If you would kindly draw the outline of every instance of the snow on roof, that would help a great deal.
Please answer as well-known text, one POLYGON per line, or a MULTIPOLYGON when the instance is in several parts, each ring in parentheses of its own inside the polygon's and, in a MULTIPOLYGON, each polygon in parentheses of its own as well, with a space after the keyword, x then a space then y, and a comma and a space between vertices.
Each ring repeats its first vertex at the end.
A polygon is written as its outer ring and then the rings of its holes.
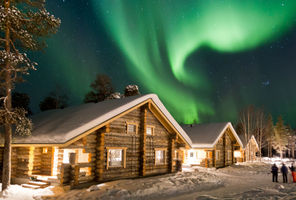
POLYGON ((257 148, 259 149, 259 146, 255 137, 254 136, 253 134, 250 139, 247 141, 246 142, 245 138, 243 134, 239 134, 241 135, 238 135, 241 140, 243 145, 243 149, 245 149, 248 143, 252 140, 254 141, 257 148))
POLYGON ((191 146, 191 141, 185 132, 166 109, 159 99, 157 95, 153 94, 146 95, 140 95, 118 99, 107 100, 99 103, 90 103, 63 109, 46 111, 32 117, 33 126, 32 135, 25 137, 18 136, 13 139, 13 144, 62 144, 97 126, 130 109, 138 105, 147 100, 151 99, 171 124, 180 134, 187 143, 191 146))
POLYGON ((223 134, 226 130, 228 128, 230 128, 233 133, 234 136, 237 140, 241 147, 242 146, 243 146, 240 139, 237 134, 232 125, 230 122, 222 122, 220 123, 212 123, 202 124, 184 125, 183 128, 191 139, 192 141, 192 147, 195 148, 213 148, 216 143, 217 143, 219 139, 223 134))

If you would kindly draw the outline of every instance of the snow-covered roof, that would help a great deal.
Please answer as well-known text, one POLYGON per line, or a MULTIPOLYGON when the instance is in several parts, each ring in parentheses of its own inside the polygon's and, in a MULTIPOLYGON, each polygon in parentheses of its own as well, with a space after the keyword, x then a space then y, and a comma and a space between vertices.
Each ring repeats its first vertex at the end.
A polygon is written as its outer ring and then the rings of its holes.
POLYGON ((257 148, 259 149, 259 146, 255 137, 254 136, 253 134, 250 139, 247 141, 245 139, 244 135, 240 134, 239 136, 241 140, 243 145, 243 149, 245 149, 248 143, 250 143, 251 139, 252 140, 254 141, 257 148))
POLYGON ((183 128, 188 135, 192 141, 192 147, 195 148, 213 148, 216 144, 227 128, 230 128, 233 134, 240 146, 243 146, 241 141, 233 127, 231 123, 229 122, 224 122, 220 123, 212 123, 202 124, 184 125, 183 128))
POLYGON ((90 103, 57 110, 51 110, 37 114, 32 117, 33 126, 32 135, 25 137, 18 136, 13 139, 13 144, 63 144, 95 127, 140 104, 150 99, 151 99, 154 104, 166 118, 170 125, 175 128, 182 138, 191 146, 191 141, 185 132, 175 120, 155 94, 149 94, 147 95, 140 95, 118 99, 107 100, 99 103, 90 103))

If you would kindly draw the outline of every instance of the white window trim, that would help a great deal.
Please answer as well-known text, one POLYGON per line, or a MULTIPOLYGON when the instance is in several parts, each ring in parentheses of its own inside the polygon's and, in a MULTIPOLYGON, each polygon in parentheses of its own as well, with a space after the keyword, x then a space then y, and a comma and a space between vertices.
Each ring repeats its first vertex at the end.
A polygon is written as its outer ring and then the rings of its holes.
POLYGON ((165 148, 155 148, 155 152, 154 152, 155 154, 154 159, 155 161, 155 165, 159 166, 160 165, 165 165, 166 163, 166 157, 167 149, 165 148), (164 151, 164 163, 157 163, 156 160, 156 151, 164 151))
POLYGON ((126 168, 126 153, 127 147, 106 147, 107 153, 107 162, 106 169, 113 168, 126 168), (120 149, 123 150, 123 162, 121 166, 109 166, 109 150, 113 150, 111 149, 116 149, 116 150, 120 149))

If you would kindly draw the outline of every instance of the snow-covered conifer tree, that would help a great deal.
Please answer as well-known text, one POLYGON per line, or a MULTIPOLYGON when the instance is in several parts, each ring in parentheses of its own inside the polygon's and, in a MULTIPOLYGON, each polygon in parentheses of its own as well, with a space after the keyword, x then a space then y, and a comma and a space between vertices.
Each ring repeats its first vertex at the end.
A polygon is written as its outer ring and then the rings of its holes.
POLYGON ((15 83, 22 80, 22 75, 27 74, 30 69, 35 69, 37 63, 31 61, 27 55, 28 50, 29 51, 39 50, 47 46, 44 40, 45 37, 57 32, 61 21, 52 15, 45 9, 45 0, 0 0, 0 95, 1 104, 0 111, 0 125, 4 127, 5 136, 3 165, 2 186, 2 190, 4 190, 9 186, 11 177, 11 152, 12 126, 15 126, 15 132, 23 135, 30 134, 31 124, 30 120, 26 118, 24 110, 19 108, 12 109, 11 94, 14 87, 15 83))

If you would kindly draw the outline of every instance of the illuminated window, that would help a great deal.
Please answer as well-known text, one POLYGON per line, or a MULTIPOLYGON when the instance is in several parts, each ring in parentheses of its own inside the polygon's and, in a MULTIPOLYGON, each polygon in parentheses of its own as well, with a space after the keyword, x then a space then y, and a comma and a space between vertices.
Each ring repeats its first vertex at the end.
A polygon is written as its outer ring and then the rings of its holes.
POLYGON ((146 129, 146 134, 149 135, 153 135, 154 128, 153 127, 149 127, 149 125, 146 129))
POLYGON ((78 152, 78 163, 88 163, 89 162, 89 158, 90 154, 88 153, 84 153, 82 149, 79 149, 78 152))
POLYGON ((119 148, 113 147, 108 147, 107 150, 107 158, 108 156, 107 165, 107 170, 110 167, 124 167, 125 169, 126 157, 126 148, 122 148, 118 147, 119 148))
POLYGON ((43 154, 46 154, 48 152, 48 148, 43 148, 42 151, 43 154))
POLYGON ((70 153, 76 153, 77 157, 77 162, 80 163, 88 163, 89 161, 89 155, 91 154, 87 153, 83 153, 83 149, 64 149, 63 159, 63 163, 70 163, 70 153))
POLYGON ((190 157, 193 158, 194 157, 194 153, 192 152, 190 152, 190 157))
POLYGON ((133 123, 127 123, 127 133, 137 133, 137 125, 133 123))
POLYGON ((176 149, 175 151, 175 159, 178 159, 179 157, 179 153, 176 149))
POLYGON ((216 160, 219 160, 220 158, 220 150, 216 150, 216 155, 215 153, 216 160))
POLYGON ((165 154, 166 150, 164 149, 156 149, 155 152, 155 164, 158 165, 165 164, 165 154))
POLYGON ((79 171, 82 177, 89 176, 91 175, 91 168, 89 167, 83 167, 79 169, 79 171))

